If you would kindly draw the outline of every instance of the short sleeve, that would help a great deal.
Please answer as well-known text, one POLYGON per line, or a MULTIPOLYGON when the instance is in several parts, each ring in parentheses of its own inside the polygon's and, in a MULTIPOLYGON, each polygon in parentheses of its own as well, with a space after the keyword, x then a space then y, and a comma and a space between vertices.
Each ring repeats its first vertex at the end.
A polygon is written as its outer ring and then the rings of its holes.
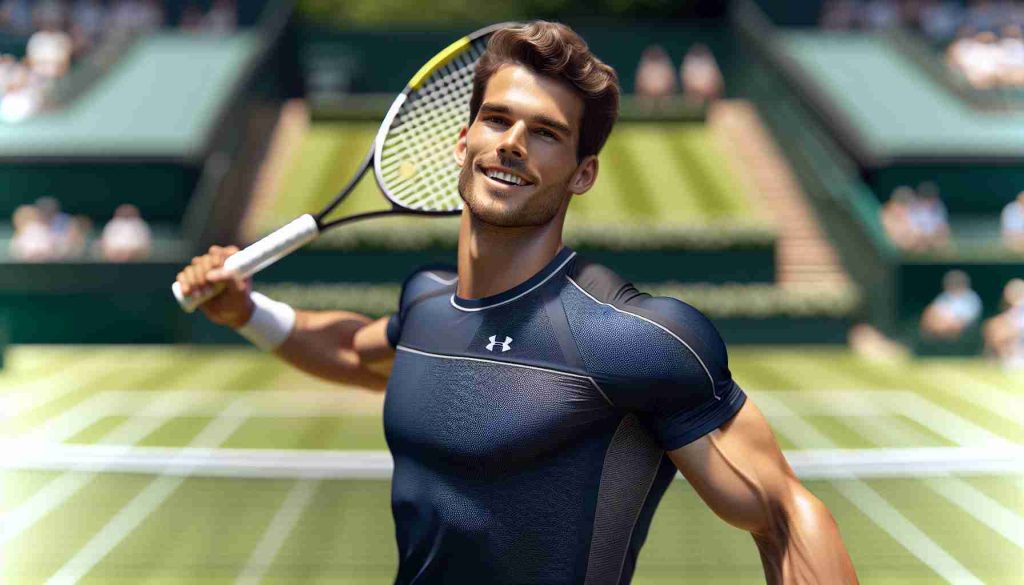
POLYGON ((693 307, 676 299, 644 296, 625 308, 650 321, 657 329, 650 333, 651 343, 656 349, 649 358, 660 362, 653 377, 632 379, 629 404, 655 435, 665 450, 672 450, 683 446, 722 426, 737 413, 745 401, 745 393, 734 380, 728 365, 727 348, 717 329, 706 316, 693 307))
POLYGON ((578 260, 569 275, 570 285, 563 290, 561 297, 567 321, 584 366, 614 408, 637 415, 666 451, 679 448, 718 428, 733 417, 745 403, 745 394, 732 378, 724 341, 712 322, 695 308, 677 299, 647 295, 602 265, 578 260))
POLYGON ((436 294, 441 294, 451 289, 457 279, 457 273, 455 267, 448 265, 433 265, 419 268, 404 281, 400 293, 398 310, 389 319, 387 324, 386 333, 389 344, 393 347, 397 347, 400 342, 404 322, 412 308, 419 302, 436 294))

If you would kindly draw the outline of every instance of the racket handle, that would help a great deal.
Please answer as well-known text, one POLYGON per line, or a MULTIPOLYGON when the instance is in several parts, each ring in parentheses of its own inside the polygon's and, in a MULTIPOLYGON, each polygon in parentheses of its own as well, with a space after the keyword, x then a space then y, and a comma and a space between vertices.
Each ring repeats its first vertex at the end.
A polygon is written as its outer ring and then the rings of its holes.
MULTIPOLYGON (((288 254, 315 239, 319 234, 319 227, 312 215, 305 214, 272 233, 227 258, 223 268, 244 279, 249 277, 274 263, 288 254)), ((195 311, 198 307, 221 292, 223 285, 216 285, 210 288, 206 294, 197 294, 183 295, 179 283, 175 281, 171 288, 175 298, 183 310, 188 313, 195 311)))

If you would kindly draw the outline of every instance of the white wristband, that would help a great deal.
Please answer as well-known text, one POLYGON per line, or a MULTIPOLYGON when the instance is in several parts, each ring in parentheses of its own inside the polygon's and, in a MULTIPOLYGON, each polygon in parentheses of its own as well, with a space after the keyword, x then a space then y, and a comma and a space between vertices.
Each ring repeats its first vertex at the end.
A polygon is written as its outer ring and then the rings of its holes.
POLYGON ((255 306, 252 316, 246 324, 235 331, 264 351, 272 351, 284 342, 294 326, 296 317, 294 309, 285 303, 273 300, 258 292, 254 292, 249 295, 255 306))

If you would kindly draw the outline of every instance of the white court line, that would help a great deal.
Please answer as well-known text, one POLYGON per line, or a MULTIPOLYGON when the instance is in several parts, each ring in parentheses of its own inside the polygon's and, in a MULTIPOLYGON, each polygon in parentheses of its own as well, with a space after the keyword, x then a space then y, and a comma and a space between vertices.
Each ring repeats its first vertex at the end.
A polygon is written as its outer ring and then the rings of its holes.
MULTIPOLYGON (((891 536, 919 560, 948 582, 956 584, 980 585, 984 583, 904 516, 871 487, 861 480, 852 477, 845 480, 831 482, 833 486, 881 529, 891 536)), ((773 427, 795 444, 818 448, 837 448, 836 444, 794 413, 794 415, 781 417, 773 421, 773 427)), ((760 395, 757 400, 763 402, 777 402, 770 407, 778 411, 785 411, 785 405, 770 396, 760 395)))
MULTIPOLYGON (((156 412, 170 416, 216 416, 222 413, 225 405, 239 398, 244 399, 250 417, 323 417, 352 415, 354 400, 345 393, 332 390, 272 390, 255 392, 199 390, 175 390, 162 392, 108 391, 103 393, 109 400, 106 404, 105 416, 132 415, 147 401, 147 395, 172 394, 185 404, 167 403, 166 413, 156 412)), ((889 405, 873 401, 865 402, 857 399, 865 392, 848 390, 822 391, 769 391, 770 395, 783 399, 790 407, 788 411, 804 415, 845 416, 882 416, 895 414, 889 405)), ((893 395, 914 394, 908 391, 878 391, 893 395)), ((747 392, 755 398, 766 391, 747 392)), ((778 415, 762 407, 767 416, 778 415)))
POLYGON ((299 479, 289 492, 285 500, 263 534, 259 543, 250 556, 245 566, 236 581, 236 585, 255 585, 259 583, 273 562, 287 538, 294 528, 302 514, 315 495, 319 482, 299 479))
POLYGON ((33 379, 32 381, 17 385, 0 396, 0 418, 22 415, 39 407, 48 404, 82 388, 84 382, 88 382, 92 375, 110 370, 111 364, 104 360, 99 360, 89 364, 75 366, 69 371, 61 371, 57 374, 33 379))
MULTIPOLYGON (((183 404, 179 407, 172 403, 166 407, 166 416, 221 416, 226 405, 240 399, 247 406, 247 417, 273 417, 277 418, 342 416, 353 415, 354 404, 365 401, 364 397, 354 398, 336 390, 230 391, 200 390, 175 390, 160 392, 149 392, 145 394, 173 394, 183 404)), ((145 399, 139 392, 125 391, 107 391, 103 393, 111 398, 107 411, 108 416, 131 414, 138 412, 139 406, 145 399)))
MULTIPOLYGON (((84 576, 168 498, 187 479, 187 475, 175 476, 163 475, 156 478, 119 511, 70 559, 46 582, 54 584, 75 583, 84 576)), ((214 447, 224 442, 244 423, 245 419, 239 416, 239 411, 244 408, 235 402, 226 409, 226 416, 213 420, 190 442, 190 446, 196 448, 205 448, 214 447)))
POLYGON ((947 394, 967 401, 996 415, 1011 421, 1019 423, 1024 417, 1024 397, 1019 396, 960 371, 953 367, 941 366, 941 370, 937 372, 928 371, 927 377, 935 387, 947 394))
MULTIPOLYGON (((1024 549, 1024 517, 995 500, 962 479, 941 474, 938 478, 922 479, 926 486, 977 520, 1019 547, 1024 549)), ((869 441, 877 442, 878 437, 884 437, 887 442, 899 442, 903 444, 920 444, 928 439, 905 423, 895 426, 887 422, 876 419, 847 419, 843 421, 869 441)), ((1017 456, 1024 461, 1024 456, 1017 456)))
MULTIPOLYGON (((24 441, 28 443, 44 444, 63 443, 95 424, 107 415, 108 399, 103 393, 97 393, 67 410, 47 420, 24 433, 15 437, 13 441, 24 441)), ((5 451, 0 451, 1 458, 5 451)))
MULTIPOLYGON (((0 516, 0 547, 18 536, 52 511, 66 502, 97 475, 93 472, 79 472, 73 467, 49 482, 40 490, 17 507, 0 516)), ((112 443, 122 450, 131 448, 121 445, 130 445, 144 438, 165 423, 165 419, 150 416, 149 411, 145 409, 106 434, 100 441, 112 443)), ((154 405, 158 408, 163 408, 162 402, 169 401, 174 397, 155 397, 154 405)))
POLYGON ((892 410, 926 427, 933 432, 959 445, 968 446, 1006 446, 1013 445, 1010 441, 967 419, 933 402, 920 394, 912 393, 901 393, 900 395, 888 396, 883 394, 876 396, 879 400, 887 403, 892 410))
POLYGON ((767 417, 790 416, 794 414, 805 416, 888 416, 893 414, 887 404, 872 400, 861 400, 865 394, 871 396, 881 392, 892 394, 910 393, 908 391, 890 390, 872 390, 858 391, 846 389, 836 390, 796 391, 792 390, 746 391, 767 417), (762 406, 758 397, 767 394, 784 404, 785 408, 779 412, 772 410, 773 401, 768 401, 762 406))
POLYGON ((984 585, 984 582, 968 570, 904 516, 879 494, 865 483, 858 481, 833 481, 834 488, 855 505, 877 525, 949 583, 968 585, 984 585))
POLYGON ((960 507, 977 520, 1005 538, 1020 548, 1024 549, 1024 519, 1021 515, 1006 507, 969 483, 959 478, 950 477, 948 478, 932 478, 924 481, 930 488, 950 502, 960 507))
MULTIPOLYGON (((393 471, 392 457, 388 451, 229 449, 150 447, 125 448, 111 445, 58 445, 23 449, 16 455, 7 455, 0 462, 0 469, 60 470, 69 468, 102 472, 264 479, 389 479, 393 471)), ((786 452, 786 456, 797 475, 803 479, 902 477, 944 476, 950 473, 1024 473, 1024 446, 995 448, 951 447, 848 449, 812 449, 786 452)), ((0 442, 0 452, 7 447, 0 442)))

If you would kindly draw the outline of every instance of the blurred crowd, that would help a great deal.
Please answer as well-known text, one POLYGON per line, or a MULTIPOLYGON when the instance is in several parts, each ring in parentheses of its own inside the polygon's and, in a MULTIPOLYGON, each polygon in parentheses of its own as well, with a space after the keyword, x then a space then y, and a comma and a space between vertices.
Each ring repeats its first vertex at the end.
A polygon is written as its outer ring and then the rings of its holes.
POLYGON ((901 26, 919 30, 935 43, 948 44, 961 31, 968 29, 979 31, 995 31, 1007 25, 1024 25, 1024 7, 1019 1, 1005 0, 970 0, 966 2, 954 0, 825 0, 818 20, 821 27, 834 30, 875 30, 901 26))
POLYGON ((975 33, 968 29, 964 31, 946 48, 946 58, 949 66, 962 74, 973 87, 980 89, 987 89, 995 87, 1024 87, 1024 38, 1021 27, 1017 25, 1007 25, 1001 29, 999 33, 988 31, 975 33))
POLYGON ((866 30, 881 29, 899 26, 918 29, 934 44, 945 48, 945 57, 949 66, 963 75, 971 85, 980 89, 999 87, 1024 87, 1024 39, 1021 34, 1024 23, 1024 3, 1017 1, 971 1, 966 3, 947 0, 832 0, 824 2, 819 22, 823 28, 835 30, 861 29, 866 30))
MULTIPOLYGON (((143 33, 161 28, 166 24, 164 4, 161 0, 0 0, 0 31, 18 37, 27 37, 23 59, 8 54, 0 55, 0 119, 10 122, 22 120, 41 110, 55 82, 69 71, 74 62, 90 52, 107 37, 143 33)), ((233 0, 213 0, 205 11, 195 2, 185 4, 177 26, 182 29, 223 33, 233 31, 236 25, 236 10, 233 0)))
MULTIPOLYGON (((964 271, 954 270, 944 275, 943 290, 925 309, 919 322, 922 336, 929 339, 944 341, 955 341, 961 338, 964 332, 978 324, 983 310, 982 299, 972 288, 969 276, 964 271)), ((1006 366, 1016 368, 1024 367, 1024 280, 1015 277, 1004 286, 1001 308, 1001 312, 981 323, 981 328, 986 354, 997 359, 1006 366)))
POLYGON ((705 104, 720 98, 724 89, 722 73, 710 49, 704 44, 694 44, 683 57, 678 73, 667 51, 661 46, 653 45, 644 50, 636 70, 635 95, 640 99, 651 104, 656 104, 674 97, 678 94, 681 85, 683 98, 692 103, 705 104))
POLYGON ((10 253, 13 258, 23 261, 40 262, 81 259, 87 257, 100 258, 114 262, 141 260, 149 257, 152 241, 150 229, 135 205, 121 204, 103 228, 99 237, 89 249, 92 226, 91 220, 84 215, 71 216, 61 210, 59 202, 52 197, 43 197, 33 204, 18 206, 12 218, 14 232, 10 242, 10 253))
POLYGON ((940 198, 938 187, 934 183, 924 182, 915 189, 907 186, 898 187, 882 207, 881 216, 882 225, 891 241, 900 249, 919 252, 946 248, 950 242, 950 233, 947 208, 940 198))
POLYGON ((1001 232, 1004 245, 1009 249, 1016 252, 1024 252, 1024 191, 1021 191, 1014 200, 1007 204, 1002 211, 1001 216, 1001 232))
MULTIPOLYGON (((941 199, 936 184, 927 181, 916 188, 901 186, 895 189, 888 200, 882 205, 881 222, 888 237, 896 246, 905 251, 920 252, 939 250, 949 247, 951 243, 948 211, 941 199)), ((1000 229, 1003 246, 1014 252, 1024 252, 1024 191, 1022 191, 1002 209, 1000 220, 1000 229)))

